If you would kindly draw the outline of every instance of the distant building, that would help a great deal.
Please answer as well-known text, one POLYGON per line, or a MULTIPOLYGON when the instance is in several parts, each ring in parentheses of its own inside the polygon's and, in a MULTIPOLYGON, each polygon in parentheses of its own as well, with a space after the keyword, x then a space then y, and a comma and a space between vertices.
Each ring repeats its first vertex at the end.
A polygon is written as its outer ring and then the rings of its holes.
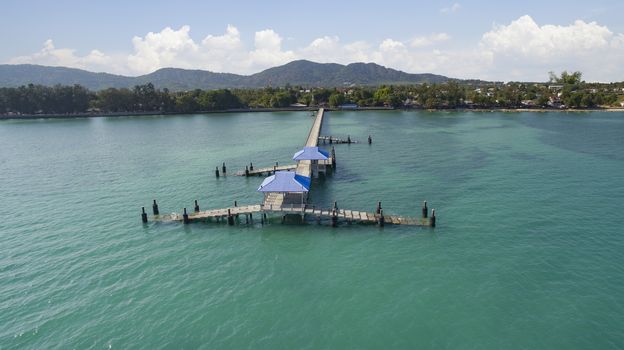
POLYGON ((339 109, 357 109, 358 107, 358 105, 356 104, 343 104, 338 106, 339 109))

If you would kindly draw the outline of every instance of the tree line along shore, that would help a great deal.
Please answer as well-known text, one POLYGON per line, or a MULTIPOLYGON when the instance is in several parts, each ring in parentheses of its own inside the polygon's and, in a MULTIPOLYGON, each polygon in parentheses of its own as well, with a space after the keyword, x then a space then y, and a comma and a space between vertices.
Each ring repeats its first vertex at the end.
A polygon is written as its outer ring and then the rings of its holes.
POLYGON ((150 83, 129 88, 111 88, 98 91, 91 91, 79 85, 67 86, 54 86, 30 85, 13 88, 0 88, 0 115, 4 117, 17 118, 21 116, 72 115, 85 116, 94 115, 186 113, 218 111, 277 110, 292 110, 321 107, 357 109, 382 108, 432 109, 517 110, 555 110, 614 109, 624 107, 624 83, 588 83, 583 81, 581 72, 568 73, 564 72, 558 76, 551 73, 549 83, 464 83, 455 80, 436 84, 364 86, 352 86, 336 88, 314 88, 295 86, 288 86, 276 88, 173 91, 158 89, 150 83))

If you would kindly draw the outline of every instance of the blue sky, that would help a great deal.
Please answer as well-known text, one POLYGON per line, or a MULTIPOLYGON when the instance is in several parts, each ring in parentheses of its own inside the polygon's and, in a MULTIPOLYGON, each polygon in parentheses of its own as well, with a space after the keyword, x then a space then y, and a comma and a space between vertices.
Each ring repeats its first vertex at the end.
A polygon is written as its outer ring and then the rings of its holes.
POLYGON ((359 61, 374 62, 413 73, 429 72, 463 78, 477 78, 503 80, 545 80, 549 70, 582 70, 587 80, 624 81, 624 69, 620 67, 624 57, 624 1, 590 1, 572 3, 564 1, 525 1, 509 4, 491 1, 360 1, 352 3, 332 1, 297 2, 293 1, 96 1, 55 1, 3 0, 0 45, 0 62, 71 66, 90 70, 136 75, 171 66, 248 74, 295 59, 345 63, 359 61))

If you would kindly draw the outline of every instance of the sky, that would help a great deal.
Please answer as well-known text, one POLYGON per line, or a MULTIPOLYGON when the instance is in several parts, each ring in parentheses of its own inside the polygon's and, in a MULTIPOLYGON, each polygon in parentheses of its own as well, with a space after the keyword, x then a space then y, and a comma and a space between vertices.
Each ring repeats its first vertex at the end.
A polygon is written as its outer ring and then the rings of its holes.
POLYGON ((546 81, 550 71, 581 71, 586 81, 624 81, 624 1, 606 0, 581 1, 527 0, 520 2, 454 0, 450 1, 328 1, 324 0, 306 1, 158 1, 125 0, 91 1, 58 0, 54 1, 4 0, 0 4, 3 16, 0 22, 0 63, 11 64, 25 63, 79 68, 91 71, 137 76, 165 67, 172 67, 244 74, 251 74, 298 59, 346 64, 356 62, 372 62, 411 73, 434 73, 451 77, 506 81, 546 81))

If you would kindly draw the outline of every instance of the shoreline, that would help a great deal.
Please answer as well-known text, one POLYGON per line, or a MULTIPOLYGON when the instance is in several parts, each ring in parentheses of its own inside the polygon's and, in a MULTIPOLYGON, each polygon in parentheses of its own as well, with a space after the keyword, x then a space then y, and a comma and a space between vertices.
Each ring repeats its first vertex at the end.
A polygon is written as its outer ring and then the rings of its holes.
MULTIPOLYGON (((272 112, 315 111, 322 107, 286 107, 284 108, 242 108, 221 110, 186 112, 165 112, 157 111, 94 113, 54 114, 30 114, 14 115, 0 114, 0 120, 24 120, 47 119, 79 119, 84 118, 117 117, 152 116, 163 115, 187 115, 202 114, 235 113, 272 112)), ((549 112, 568 112, 572 113, 593 112, 624 112, 624 107, 620 108, 600 108, 566 109, 530 108, 454 108, 445 109, 403 108, 381 107, 362 107, 351 109, 330 108, 324 107, 328 111, 394 111, 415 111, 438 112, 498 112, 511 113, 534 112, 546 113, 549 112)))

